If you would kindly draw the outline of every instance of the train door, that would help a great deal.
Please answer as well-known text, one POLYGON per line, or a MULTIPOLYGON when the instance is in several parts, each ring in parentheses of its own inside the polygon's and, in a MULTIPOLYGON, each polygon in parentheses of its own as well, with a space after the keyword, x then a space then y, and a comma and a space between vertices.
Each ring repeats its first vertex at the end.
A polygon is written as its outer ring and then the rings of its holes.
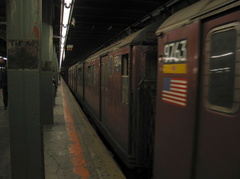
POLYGON ((196 179, 211 179, 215 178, 220 179, 224 179, 228 178, 235 179, 240 179, 240 94, 240 20, 239 22, 240 12, 239 11, 224 16, 208 20, 203 22, 203 41, 202 56, 203 60, 202 65, 201 95, 200 100, 201 100, 199 120, 199 128, 197 154, 197 158, 195 176, 196 179))
POLYGON ((77 67, 77 95, 82 101, 83 95, 83 66, 82 64, 78 64, 77 67))
POLYGON ((103 121, 107 119, 107 114, 108 106, 107 108, 108 94, 108 85, 109 67, 108 56, 103 56, 105 57, 101 57, 101 80, 100 97, 100 117, 101 115, 100 120, 102 120, 103 121))
POLYGON ((77 81, 77 77, 76 68, 76 64, 73 68, 73 92, 76 93, 77 89, 77 85, 76 87, 77 81))
POLYGON ((69 85, 71 88, 72 89, 73 88, 72 83, 73 73, 72 68, 71 66, 68 70, 69 76, 68 77, 68 81, 69 85))
POLYGON ((77 65, 75 65, 75 85, 74 83, 75 87, 75 94, 76 94, 78 89, 77 88, 77 83, 78 78, 77 74, 78 76, 77 72, 78 68, 77 70, 77 65))
POLYGON ((85 95, 86 81, 86 75, 87 77, 86 72, 86 68, 85 70, 86 66, 86 62, 84 62, 82 68, 83 72, 82 70, 83 80, 82 81, 83 91, 83 95, 82 100, 85 101, 85 95))

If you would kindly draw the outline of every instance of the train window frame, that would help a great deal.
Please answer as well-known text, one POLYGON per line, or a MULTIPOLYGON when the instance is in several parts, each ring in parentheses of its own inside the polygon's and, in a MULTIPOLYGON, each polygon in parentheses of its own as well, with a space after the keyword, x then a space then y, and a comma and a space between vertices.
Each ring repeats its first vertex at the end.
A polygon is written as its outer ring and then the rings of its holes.
POLYGON ((114 72, 121 72, 121 64, 122 66, 121 61, 122 55, 118 55, 114 56, 114 72))
POLYGON ((113 76, 114 68, 114 62, 112 54, 109 58, 109 77, 112 77, 113 76))
POLYGON ((83 83, 83 66, 81 65, 79 65, 77 66, 78 70, 78 74, 77 72, 78 76, 79 83, 82 87, 83 83))
POLYGON ((88 71, 87 69, 88 83, 90 85, 94 85, 95 83, 95 65, 88 65, 87 67, 88 71))
POLYGON ((128 53, 126 54, 121 55, 121 100, 123 103, 128 104, 129 100, 128 92, 129 90, 129 55, 128 53))
MULTIPOLYGON (((240 87, 240 73, 238 69, 240 68, 240 58, 239 60, 240 54, 240 42, 239 44, 240 38, 240 23, 238 22, 233 22, 235 23, 231 23, 219 26, 212 29, 208 32, 206 40, 206 47, 205 51, 206 55, 205 72, 205 81, 204 88, 205 86, 205 91, 204 91, 206 96, 205 99, 205 106, 211 110, 216 111, 222 113, 232 114, 236 113, 239 109, 240 97, 239 99, 240 87), (236 32, 235 56, 235 59, 233 63, 235 65, 234 68, 234 74, 235 78, 233 81, 232 91, 234 94, 233 93, 232 106, 230 107, 222 106, 210 103, 210 85, 211 80, 210 73, 211 58, 212 60, 211 54, 212 50, 211 49, 212 36, 218 33, 221 33, 226 32, 231 30, 235 30, 236 32)), ((231 71, 231 68, 227 69, 229 70, 230 69, 231 71)))
POLYGON ((105 68, 106 68, 104 72, 104 75, 106 80, 105 81, 105 89, 108 90, 109 84, 109 78, 108 80, 109 76, 109 63, 108 60, 105 64, 105 68))
POLYGON ((107 90, 108 90, 109 84, 109 78, 108 80, 109 76, 109 72, 108 65, 109 64, 107 60, 106 62, 102 62, 101 67, 101 88, 103 88, 103 87, 107 90))

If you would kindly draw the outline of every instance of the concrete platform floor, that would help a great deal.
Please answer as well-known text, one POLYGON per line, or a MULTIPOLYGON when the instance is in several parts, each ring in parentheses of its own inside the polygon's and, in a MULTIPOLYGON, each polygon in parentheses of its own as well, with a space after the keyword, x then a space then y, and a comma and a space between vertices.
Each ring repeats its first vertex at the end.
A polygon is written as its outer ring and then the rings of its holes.
MULTIPOLYGON (((52 125, 44 126, 44 152, 45 174, 45 179, 123 179, 125 178, 118 166, 112 158, 110 154, 101 141, 77 103, 64 82, 57 88, 57 95, 55 99, 54 114, 54 124, 52 125)), ((2 89, 0 89, 0 179, 11 179, 11 164, 10 143, 8 115, 8 111, 4 109, 2 99, 2 89)))

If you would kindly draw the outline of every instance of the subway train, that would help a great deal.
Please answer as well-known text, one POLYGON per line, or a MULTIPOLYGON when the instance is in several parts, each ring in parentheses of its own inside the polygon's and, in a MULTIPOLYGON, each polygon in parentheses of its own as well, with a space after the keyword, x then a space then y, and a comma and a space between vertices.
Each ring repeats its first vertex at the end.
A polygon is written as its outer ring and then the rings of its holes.
POLYGON ((151 168, 153 179, 240 179, 240 173, 240 44, 240 0, 202 0, 177 12, 157 25, 151 25, 95 53, 84 60, 69 68, 68 75, 68 84, 75 96, 86 108, 94 123, 104 136, 124 163, 131 168, 138 167, 151 168))
POLYGON ((124 163, 130 168, 138 166, 148 167, 152 163, 153 147, 154 116, 156 96, 157 52, 157 39, 155 35, 155 31, 159 26, 159 22, 157 22, 132 34, 95 53, 82 62, 80 62, 69 68, 68 73, 68 83, 72 91, 87 111, 94 123, 108 141, 124 163))

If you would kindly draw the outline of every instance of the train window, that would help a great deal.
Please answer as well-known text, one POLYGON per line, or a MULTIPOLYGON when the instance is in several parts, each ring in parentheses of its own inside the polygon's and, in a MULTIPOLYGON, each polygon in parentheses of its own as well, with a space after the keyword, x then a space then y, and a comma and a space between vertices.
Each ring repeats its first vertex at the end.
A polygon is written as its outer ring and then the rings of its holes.
POLYGON ((147 51, 146 54, 146 79, 149 80, 153 80, 155 81, 157 77, 157 51, 153 50, 155 51, 147 51))
POLYGON ((128 76, 128 55, 123 55, 122 58, 122 76, 128 76))
POLYGON ((95 81, 95 66, 94 65, 90 65, 89 67, 88 65, 88 84, 92 84, 93 85, 95 81))
POLYGON ((104 71, 105 75, 104 73, 105 83, 105 88, 108 89, 108 81, 109 67, 108 62, 106 62, 105 67, 105 73, 104 71))
POLYGON ((121 70, 122 74, 121 72, 122 78, 121 82, 122 92, 122 102, 127 103, 128 103, 128 82, 129 78, 128 76, 129 72, 127 71, 129 71, 128 66, 129 61, 128 58, 128 54, 124 54, 126 55, 122 55, 121 61, 122 67, 121 65, 122 69, 121 70))
POLYGON ((95 84, 95 65, 92 65, 92 84, 95 84))
POLYGON ((121 66, 121 55, 118 55, 114 57, 114 71, 116 72, 120 72, 121 66))
POLYGON ((83 85, 83 80, 82 67, 78 67, 78 76, 79 84, 82 85, 83 85))
POLYGON ((113 58, 114 57, 110 56, 109 65, 109 76, 112 77, 113 75, 113 71, 114 65, 113 58))
POLYGON ((232 25, 226 25, 219 28, 214 29, 208 34, 207 47, 207 64, 206 62, 207 68, 207 104, 210 109, 221 112, 228 113, 235 113, 238 108, 239 99, 237 98, 236 93, 239 87, 237 83, 236 76, 239 76, 237 71, 239 62, 237 62, 237 45, 239 38, 238 31, 236 27, 232 25))
POLYGON ((108 79, 109 75, 108 77, 109 72, 108 67, 108 62, 104 63, 102 63, 101 66, 101 80, 102 86, 101 84, 102 90, 104 86, 106 90, 107 88, 108 90, 108 79))

